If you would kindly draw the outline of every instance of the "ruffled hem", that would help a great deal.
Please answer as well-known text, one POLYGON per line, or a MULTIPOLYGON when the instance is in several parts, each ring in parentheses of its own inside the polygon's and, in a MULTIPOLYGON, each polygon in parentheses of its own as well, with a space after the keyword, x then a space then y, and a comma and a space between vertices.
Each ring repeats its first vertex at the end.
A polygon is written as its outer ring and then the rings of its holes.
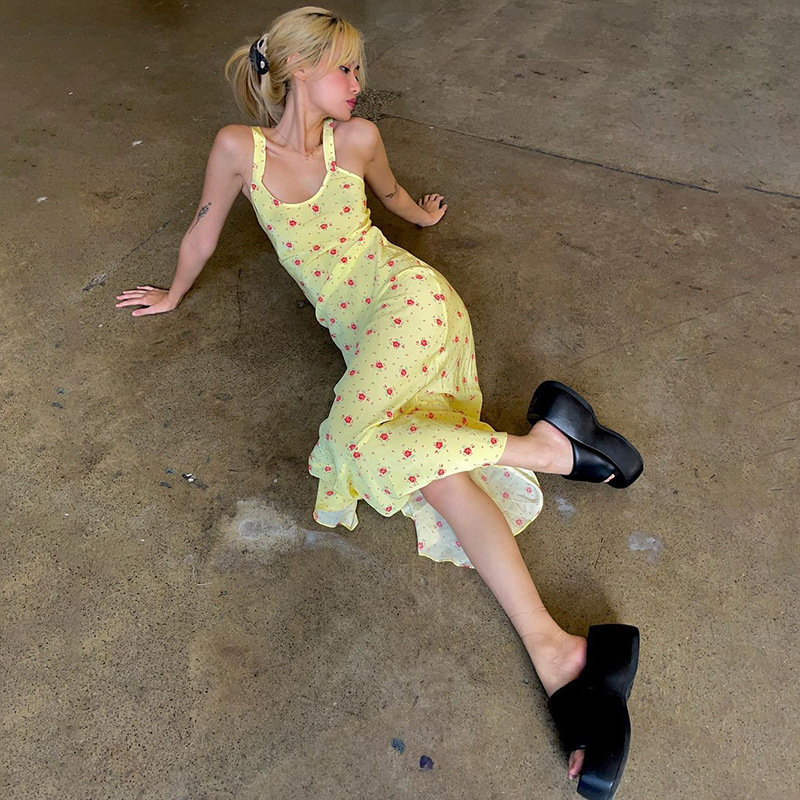
MULTIPOLYGON (((496 503, 504 515, 514 536, 522 532, 540 514, 543 504, 543 496, 536 476, 531 470, 493 465, 486 465, 468 471, 470 478, 478 486, 496 503)), ((474 568, 450 525, 424 498, 419 489, 410 495, 405 503, 388 515, 383 509, 376 509, 384 516, 391 516, 399 510, 414 521, 417 535, 417 553, 438 563, 448 563, 467 568, 474 568)), ((315 521, 326 527, 341 525, 352 531, 358 523, 356 510, 358 499, 354 499, 339 509, 325 509, 324 505, 331 501, 321 488, 314 514, 315 521)))

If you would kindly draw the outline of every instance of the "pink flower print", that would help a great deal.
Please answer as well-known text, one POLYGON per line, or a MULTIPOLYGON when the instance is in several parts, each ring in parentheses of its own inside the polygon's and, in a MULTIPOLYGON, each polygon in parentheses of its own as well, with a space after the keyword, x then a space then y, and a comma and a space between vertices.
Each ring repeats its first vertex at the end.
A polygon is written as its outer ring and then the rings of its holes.
POLYGON ((424 347, 428 345, 428 343, 427 339, 424 339, 424 338, 420 340, 420 345, 424 347))
POLYGON ((392 344, 394 348, 398 348, 401 346, 400 342, 395 340, 395 341, 392 342, 392 344))
POLYGON ((367 256, 368 259, 373 260, 375 256, 374 255, 373 253, 369 253, 367 256))
POLYGON ((530 494, 532 493, 532 489, 529 485, 527 488, 526 486, 526 493, 530 494))
POLYGON ((403 324, 402 323, 402 319, 398 317, 397 317, 393 319, 394 324, 399 325, 403 324))
POLYGON ((348 278, 347 283, 349 286, 353 286, 354 284, 354 283, 353 279, 349 279, 348 278))
POLYGON ((379 438, 384 441, 388 440, 389 436, 389 434, 384 432, 379 435, 379 438))
POLYGON ((504 472, 504 476, 506 477, 510 477, 510 472, 506 470, 504 472))
POLYGON ((396 284, 392 284, 390 288, 392 290, 396 290, 398 287, 398 285, 396 284))
MULTIPOLYGON (((394 262, 395 263, 392 259, 387 262, 389 267, 394 266, 394 262)), ((390 281, 392 281, 396 280, 396 278, 391 276, 390 281)))
POLYGON ((287 248, 291 249, 293 246, 292 242, 287 242, 286 245, 287 248))
POLYGON ((355 323, 351 323, 350 328, 353 330, 357 330, 357 326, 355 323))
POLYGON ((454 342, 457 343, 459 342, 459 336, 455 336, 454 338, 454 342))
POLYGON ((366 304, 371 304, 371 298, 368 297, 364 299, 366 304))
POLYGON ((386 309, 388 304, 384 303, 380 306, 381 310, 386 309))
POLYGON ((344 189, 349 189, 351 186, 352 185, 348 183, 346 183, 342 185, 344 189))
POLYGON ((409 298, 406 300, 406 304, 410 306, 412 306, 415 304, 413 299, 409 298))
POLYGON ((278 206, 280 205, 280 201, 274 198, 273 199, 273 205, 277 207, 278 206))
POLYGON ((414 278, 419 280, 423 279, 423 275, 419 274, 416 274, 414 277, 414 278))
POLYGON ((337 254, 337 250, 334 248, 335 249, 332 249, 328 252, 332 255, 336 255, 337 254))
POLYGON ((391 387, 387 387, 386 391, 387 395, 391 396, 393 393, 393 388, 391 387))
POLYGON ((491 444, 493 445, 497 443, 498 439, 495 437, 491 437, 490 440, 491 444))
POLYGON ((488 480, 487 476, 483 475, 481 475, 481 480, 485 482, 488 482, 488 480))
POLYGON ((347 263, 348 261, 348 257, 345 256, 341 258, 341 263, 347 263))
POLYGON ((523 520, 518 518, 515 521, 517 525, 521 525, 523 524, 523 520))
POLYGON ((274 230, 273 229, 273 226, 270 224, 267 225, 267 230, 270 231, 274 230))
POLYGON ((420 502, 424 499, 423 498, 421 495, 418 495, 415 499, 415 501, 420 502))
POLYGON ((319 227, 323 230, 327 230, 328 226, 329 227, 327 223, 321 223, 319 227))
POLYGON ((335 161, 331 161, 330 165, 330 169, 331 171, 335 171, 336 167, 336 163, 335 161))
POLYGON ((324 472, 329 472, 333 469, 329 466, 325 466, 324 468, 324 472))
POLYGON ((386 412, 386 416, 389 418, 391 418, 393 417, 393 413, 391 410, 387 410, 386 412))
POLYGON ((343 213, 349 213, 351 212, 351 208, 349 206, 345 206, 343 209, 343 213))
POLYGON ((436 321, 439 326, 443 325, 443 323, 442 319, 438 318, 437 317, 436 321))
POLYGON ((325 494, 329 497, 333 495, 335 493, 331 490, 327 490, 325 494))
POLYGON ((367 493, 364 494, 365 499, 369 500, 370 499, 370 495, 367 493))
POLYGON ((357 396, 357 397, 359 401, 363 401, 366 400, 366 396, 363 392, 359 392, 357 396))
POLYGON ((353 376, 356 374, 356 370, 352 369, 349 371, 349 375, 352 376, 353 376))
POLYGON ((330 318, 329 321, 331 324, 335 324, 335 318, 330 318))
POLYGON ((387 470, 386 468, 382 467, 379 469, 379 473, 382 475, 386 474, 387 470))
POLYGON ((437 472, 438 475, 441 476, 445 474, 445 470, 442 468, 440 468, 437 472))
POLYGON ((374 366, 379 369, 382 369, 384 366, 383 362, 379 361, 377 361, 374 366))
POLYGON ((321 271, 319 270, 315 270, 313 274, 314 274, 315 277, 320 277, 321 275, 321 271))
POLYGON ((340 303, 340 307, 344 309, 348 307, 348 303, 345 301, 340 303))
MULTIPOLYGON (((434 413, 430 412, 429 411, 428 415, 427 415, 429 419, 434 419, 434 413)), ((417 410, 416 408, 415 411, 417 410)))
POLYGON ((390 505, 385 507, 385 511, 388 513, 392 511, 392 506, 390 505))
POLYGON ((423 373, 427 373, 428 372, 428 368, 427 365, 423 365, 422 367, 422 371, 423 373))
POLYGON ((467 418, 462 416, 461 420, 462 424, 466 424, 467 422, 467 418))
POLYGON ((317 301, 319 302, 317 303, 322 303, 324 299, 322 296, 318 296, 317 301))
POLYGON ((457 311, 457 315, 460 319, 462 317, 462 313, 459 311, 457 311))
POLYGON ((414 477, 413 475, 408 477, 408 481, 412 483, 415 483, 417 479, 415 475, 414 477))
POLYGON ((366 332, 367 336, 375 332, 374 331, 373 329, 368 329, 366 332))
POLYGON ((321 249, 320 245, 314 245, 312 249, 313 249, 314 252, 318 251, 321 249))
POLYGON ((509 497, 509 493, 507 492, 503 492, 502 494, 502 498, 506 501, 509 497))
POLYGON ((296 220, 290 220, 289 223, 290 227, 295 227, 297 224, 296 220))
POLYGON ((464 449, 464 453, 468 455, 469 455, 472 453, 472 449, 469 447, 465 447, 464 449))
POLYGON ((320 210, 318 205, 314 204, 312 207, 312 210, 316 213, 320 212, 318 211, 320 210))
POLYGON ((335 399, 335 402, 339 402, 342 400, 342 396, 341 395, 337 395, 335 399))
POLYGON ((255 183, 251 183, 251 189, 253 190, 257 190, 257 185, 255 183))
POLYGON ((416 432, 418 428, 414 425, 411 425, 409 429, 411 433, 412 432, 416 432))
POLYGON ((420 551, 424 549, 424 543, 423 541, 419 541, 417 546, 420 551))
POLYGON ((357 451, 356 450, 353 454, 354 459, 355 458, 359 458, 361 457, 361 453, 357 451))
POLYGON ((340 237, 339 241, 341 242, 339 243, 345 243, 347 241, 346 237, 340 237))
POLYGON ((404 453, 404 457, 407 458, 411 456, 412 455, 412 451, 410 450, 405 450, 404 453))
POLYGON ((297 259, 295 259, 294 263, 297 267, 298 266, 302 263, 301 260, 297 259))
POLYGON ((406 376, 407 374, 407 372, 405 368, 402 368, 400 371, 400 375, 402 376, 406 376))
POLYGON ((441 528, 443 527, 443 524, 441 520, 436 522, 436 527, 441 528))
POLYGON ((352 443, 348 445, 348 448, 352 451, 354 451, 356 449, 357 445, 353 443, 352 443))
POLYGON ((443 446, 443 442, 441 441, 437 441, 434 443, 434 447, 437 449, 441 449, 443 446))

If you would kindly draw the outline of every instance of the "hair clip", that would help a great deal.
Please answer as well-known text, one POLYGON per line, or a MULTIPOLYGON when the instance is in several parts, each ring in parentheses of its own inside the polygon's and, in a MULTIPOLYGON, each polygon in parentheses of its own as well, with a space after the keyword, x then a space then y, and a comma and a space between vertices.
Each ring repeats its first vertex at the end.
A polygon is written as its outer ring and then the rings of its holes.
POLYGON ((259 51, 259 44, 264 41, 261 39, 253 43, 250 48, 249 57, 253 69, 261 76, 267 73, 269 69, 268 61, 264 55, 259 51))

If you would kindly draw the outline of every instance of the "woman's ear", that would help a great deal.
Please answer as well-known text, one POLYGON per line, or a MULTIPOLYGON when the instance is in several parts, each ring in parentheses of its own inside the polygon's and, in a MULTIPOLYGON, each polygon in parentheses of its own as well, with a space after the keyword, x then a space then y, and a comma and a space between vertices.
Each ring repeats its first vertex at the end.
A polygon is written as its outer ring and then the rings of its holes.
MULTIPOLYGON (((297 69, 292 69, 292 77, 298 80, 305 80, 309 77, 309 72, 304 66, 297 69)), ((287 64, 291 67, 300 57, 298 53, 292 53, 287 59, 287 64)))

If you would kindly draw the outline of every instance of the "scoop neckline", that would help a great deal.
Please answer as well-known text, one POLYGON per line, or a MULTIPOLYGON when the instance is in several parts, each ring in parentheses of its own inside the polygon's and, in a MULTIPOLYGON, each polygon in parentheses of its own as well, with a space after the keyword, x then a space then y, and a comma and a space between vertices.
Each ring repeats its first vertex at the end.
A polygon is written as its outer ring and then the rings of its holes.
MULTIPOLYGON (((258 182, 261 187, 271 199, 276 201, 280 204, 286 206, 293 207, 305 205, 315 200, 322 192, 326 185, 331 174, 339 171, 365 183, 364 179, 358 175, 338 166, 334 157, 333 164, 333 169, 328 168, 326 163, 326 174, 318 190, 311 196, 304 201, 296 202, 290 202, 284 201, 274 195, 267 187, 263 179, 263 171, 257 176, 258 182)), ((266 144, 267 138, 262 130, 261 126, 255 126, 264 140, 264 164, 263 169, 266 169, 266 144)), ((331 140, 333 137, 333 131, 331 131, 331 140)))

